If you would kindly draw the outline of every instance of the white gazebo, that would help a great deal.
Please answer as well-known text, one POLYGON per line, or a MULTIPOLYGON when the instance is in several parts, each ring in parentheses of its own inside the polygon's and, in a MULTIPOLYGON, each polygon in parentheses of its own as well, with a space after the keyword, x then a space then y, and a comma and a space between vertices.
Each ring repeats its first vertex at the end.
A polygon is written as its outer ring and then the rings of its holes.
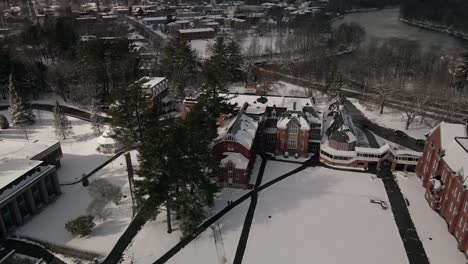
POLYGON ((98 137, 97 141, 98 145, 99 145, 98 150, 104 153, 113 153, 117 151, 117 150, 121 148, 121 144, 116 140, 113 137, 114 134, 111 129, 107 128, 103 133, 102 135, 98 137))

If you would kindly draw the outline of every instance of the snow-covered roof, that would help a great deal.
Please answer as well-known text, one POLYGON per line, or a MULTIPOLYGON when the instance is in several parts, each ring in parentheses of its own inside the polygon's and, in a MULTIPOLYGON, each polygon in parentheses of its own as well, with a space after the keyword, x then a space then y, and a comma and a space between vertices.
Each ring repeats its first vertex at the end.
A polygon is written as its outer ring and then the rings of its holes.
POLYGON ((240 112, 237 116, 229 120, 225 120, 222 126, 218 128, 218 136, 216 140, 220 141, 225 140, 230 140, 230 137, 245 147, 250 150, 252 146, 255 139, 256 134, 258 127, 258 122, 244 113, 240 112))
POLYGON ((379 155, 384 153, 390 150, 390 145, 386 143, 387 144, 385 144, 379 148, 375 148, 359 147, 355 147, 355 151, 358 153, 371 154, 379 155))
POLYGON ((443 157, 443 159, 452 171, 456 173, 460 173, 463 178, 468 177, 468 138, 455 138, 447 148, 443 157))
POLYGON ((239 153, 226 152, 228 153, 223 153, 228 155, 223 159, 220 162, 221 167, 225 167, 226 166, 228 162, 232 162, 235 166, 235 168, 240 169, 247 169, 249 163, 249 159, 248 159, 241 154, 239 153))
POLYGON ((339 150, 332 148, 326 143, 325 144, 321 144, 320 149, 334 156, 349 157, 356 157, 356 153, 355 151, 351 151, 339 150))
POLYGON ((133 32, 128 34, 127 35, 127 39, 132 40, 143 40, 146 38, 141 35, 135 32, 133 32))
MULTIPOLYGON (((3 160, 4 158, 11 159, 31 159, 50 148, 54 145, 58 143, 58 141, 40 141, 36 140, 32 141, 19 140, 7 139, 0 139, 0 156, 3 160)), ((1 167, 0 172, 2 172, 1 167)))
POLYGON ((441 142, 441 146, 443 150, 447 149, 447 148, 451 143, 455 137, 467 137, 467 130, 466 125, 450 123, 445 122, 441 122, 441 123, 428 132, 428 135, 432 135, 433 132, 438 128, 440 128, 441 142))
POLYGON ((248 114, 252 114, 256 115, 263 114, 266 112, 267 105, 255 103, 253 104, 248 105, 246 109, 245 108, 245 113, 248 114))
POLYGON ((142 21, 166 21, 167 19, 167 17, 145 17, 147 18, 143 18, 142 21))
POLYGON ((297 97, 273 96, 264 96, 262 97, 257 95, 237 94, 221 94, 221 96, 226 96, 232 105, 236 103, 240 106, 244 105, 244 103, 248 103, 249 105, 258 104, 263 104, 269 107, 273 107, 273 106, 281 108, 285 108, 288 110, 294 110, 294 104, 296 104, 296 110, 302 110, 302 107, 313 106, 311 98, 297 97))
POLYGON ((297 112, 287 112, 282 115, 282 117, 278 120, 277 127, 277 128, 282 129, 286 129, 288 124, 293 120, 295 120, 299 123, 300 127, 300 130, 304 130, 306 131, 310 130, 310 128, 309 124, 302 114, 303 113, 297 112))
POLYGON ((177 30, 182 34, 187 33, 193 33, 208 32, 212 32, 215 30, 212 28, 193 28, 189 29, 181 29, 177 30))
POLYGON ((149 89, 157 85, 166 79, 166 77, 145 77, 143 78, 148 78, 146 82, 145 82, 140 86, 144 89, 149 89))
POLYGON ((0 169, 1 173, 0 180, 0 190, 28 172, 39 166, 44 161, 36 160, 31 160, 23 158, 13 159, 6 157, 2 157, 0 160, 0 169))
POLYGON ((45 141, 30 141, 30 142, 22 140, 0 139, 0 189, 6 186, 15 180, 43 163, 41 160, 31 160, 33 159, 59 142, 53 141, 49 142, 45 141))

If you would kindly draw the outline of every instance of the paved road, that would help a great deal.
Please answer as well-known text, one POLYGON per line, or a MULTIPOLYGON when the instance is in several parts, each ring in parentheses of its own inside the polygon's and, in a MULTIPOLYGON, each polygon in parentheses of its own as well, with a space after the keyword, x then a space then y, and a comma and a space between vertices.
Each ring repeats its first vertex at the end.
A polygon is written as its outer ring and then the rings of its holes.
POLYGON ((385 167, 378 176, 382 178, 391 206, 392 211, 399 231, 400 236, 403 242, 406 253, 410 264, 430 264, 421 241, 420 240, 408 210, 407 205, 399 187, 390 169, 385 167))
POLYGON ((51 253, 47 250, 40 246, 34 244, 19 240, 13 239, 8 239, 0 243, 2 246, 10 250, 15 250, 15 252, 21 254, 33 257, 33 258, 42 259, 49 264, 64 264, 66 263, 57 258, 51 253))
MULTIPOLYGON (((372 122, 359 110, 348 100, 344 97, 344 105, 351 115, 354 123, 364 131, 369 139, 368 131, 372 132, 380 137, 396 143, 407 148, 415 151, 422 152, 424 145, 417 145, 417 140, 407 135, 406 137, 399 137, 395 135, 396 130, 389 128, 381 126, 372 122)), ((375 139, 373 136, 371 138, 375 139)), ((374 143, 368 142, 372 144, 374 143)))

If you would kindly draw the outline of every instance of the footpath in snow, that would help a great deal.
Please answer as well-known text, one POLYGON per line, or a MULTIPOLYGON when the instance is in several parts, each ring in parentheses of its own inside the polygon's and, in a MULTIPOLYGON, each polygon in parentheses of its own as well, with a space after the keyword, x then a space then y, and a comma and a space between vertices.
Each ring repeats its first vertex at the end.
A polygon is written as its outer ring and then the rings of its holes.
POLYGON ((445 220, 430 207, 424 197, 425 191, 419 178, 413 173, 404 174, 399 172, 396 174, 399 186, 402 192, 409 201, 408 209, 426 253, 431 264, 461 264, 467 262, 463 253, 457 249, 458 244, 454 236, 449 233, 445 220))

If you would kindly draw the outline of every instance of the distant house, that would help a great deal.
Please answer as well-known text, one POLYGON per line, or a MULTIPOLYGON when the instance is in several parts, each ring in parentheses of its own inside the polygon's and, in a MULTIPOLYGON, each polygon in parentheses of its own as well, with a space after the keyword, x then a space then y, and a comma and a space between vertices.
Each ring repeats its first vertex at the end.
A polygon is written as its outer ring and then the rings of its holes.
POLYGON ((0 236, 3 237, 28 220, 34 215, 40 212, 42 208, 53 201, 55 197, 59 196, 61 193, 59 182, 56 170, 60 165, 60 160, 62 157, 62 150, 59 142, 51 142, 37 141, 31 142, 1 139, 0 146, 0 236))
POLYGON ((178 30, 178 34, 179 38, 187 41, 201 39, 209 39, 214 38, 215 34, 215 30, 214 29, 210 27, 211 28, 200 28, 182 29, 178 30))
POLYGON ((175 110, 175 106, 174 101, 170 98, 169 93, 169 83, 167 77, 143 77, 137 81, 140 85, 142 92, 145 97, 149 107, 156 107, 157 110, 163 112, 161 113, 166 113, 171 112, 175 110))
POLYGON ((143 24, 148 25, 163 25, 167 24, 168 20, 168 18, 164 16, 160 17, 146 17, 142 19, 143 24))

